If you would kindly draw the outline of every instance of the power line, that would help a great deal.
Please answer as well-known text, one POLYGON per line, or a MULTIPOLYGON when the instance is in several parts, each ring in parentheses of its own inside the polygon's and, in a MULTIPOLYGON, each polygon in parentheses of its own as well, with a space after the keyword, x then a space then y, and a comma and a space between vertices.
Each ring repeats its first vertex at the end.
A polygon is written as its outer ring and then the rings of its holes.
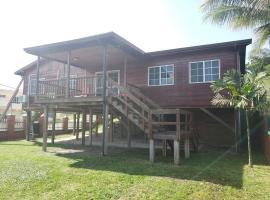
POLYGON ((2 86, 13 89, 17 89, 15 88, 14 87, 2 84, 0 84, 0 86, 2 86))

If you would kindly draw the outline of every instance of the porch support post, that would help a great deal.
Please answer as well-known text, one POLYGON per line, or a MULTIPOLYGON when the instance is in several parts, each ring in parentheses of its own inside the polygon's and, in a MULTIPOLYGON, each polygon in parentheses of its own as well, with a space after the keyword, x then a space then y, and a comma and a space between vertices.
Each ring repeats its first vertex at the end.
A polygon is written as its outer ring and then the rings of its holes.
POLYGON ((98 132, 99 122, 98 124, 99 120, 99 116, 100 115, 96 114, 96 123, 95 132, 95 136, 98 137, 98 132))
POLYGON ((73 134, 75 137, 76 131, 76 114, 73 114, 73 134))
POLYGON ((126 78, 127 72, 127 68, 126 70, 127 66, 127 58, 125 55, 124 62, 124 87, 128 86, 127 85, 127 76, 126 78))
POLYGON ((131 148, 131 131, 130 127, 131 123, 130 125, 130 120, 128 120, 127 129, 127 144, 128 148, 131 148))
POLYGON ((51 143, 54 144, 55 138, 55 131, 56 117, 56 112, 54 109, 53 114, 52 129, 51 139, 51 143))
POLYGON ((35 92, 35 96, 37 99, 39 92, 39 81, 40 67, 40 57, 39 55, 37 59, 36 74, 36 86, 35 90, 36 88, 35 92))
POLYGON ((176 139, 174 141, 174 164, 179 165, 180 163, 180 135, 181 137, 180 128, 180 111, 181 110, 177 109, 176 118, 176 139))
POLYGON ((103 156, 107 154, 108 152, 107 153, 108 144, 107 146, 108 126, 108 111, 109 109, 107 101, 107 46, 103 46, 103 61, 102 59, 103 65, 103 129, 102 146, 102 154, 103 156))
POLYGON ((66 97, 67 99, 70 95, 70 83, 69 85, 70 81, 70 51, 68 51, 67 58, 67 70, 66 77, 67 75, 66 80, 66 97))
POLYGON ((77 127, 76 134, 76 140, 80 139, 79 138, 80 124, 80 113, 78 113, 77 116, 77 125, 76 129, 77 127))
POLYGON ((166 139, 161 142, 163 142, 162 153, 165 158, 167 155, 167 140, 166 139))
POLYGON ((180 163, 180 141, 178 140, 174 140, 174 163, 175 165, 179 165, 180 163))
POLYGON ((82 145, 85 146, 85 136, 86 122, 86 111, 83 111, 82 124, 82 145))
POLYGON ((93 116, 92 111, 93 110, 89 109, 89 145, 92 146, 92 141, 93 143, 92 139, 93 137, 92 138, 93 134, 92 132, 93 126, 93 116))
POLYGON ((152 137, 149 141, 149 158, 150 162, 154 162, 155 158, 155 143, 153 138, 152 137))
POLYGON ((110 123, 109 126, 110 124, 109 131, 109 142, 113 142, 113 115, 111 112, 110 117, 110 123))
POLYGON ((46 106, 48 105, 44 106, 44 117, 43 132, 43 144, 42 148, 45 153, 47 150, 47 143, 48 131, 47 133, 48 129, 48 106, 46 106))
POLYGON ((31 116, 32 112, 29 110, 27 110, 26 126, 25 130, 26 136, 26 140, 29 141, 30 139, 31 125, 31 116))
POLYGON ((185 157, 186 159, 190 157, 190 147, 189 136, 186 136, 184 142, 184 147, 185 157))

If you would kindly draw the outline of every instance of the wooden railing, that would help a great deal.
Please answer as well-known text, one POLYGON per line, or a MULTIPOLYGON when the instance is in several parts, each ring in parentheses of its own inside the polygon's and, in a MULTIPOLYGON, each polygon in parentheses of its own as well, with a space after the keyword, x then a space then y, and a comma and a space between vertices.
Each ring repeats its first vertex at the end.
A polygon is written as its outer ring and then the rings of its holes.
MULTIPOLYGON (((102 84, 102 76, 89 76, 85 77, 69 78, 69 97, 82 97, 101 96, 102 94, 102 86, 98 88, 98 84, 101 82, 102 84)), ((62 78, 63 79, 42 80, 39 81, 39 93, 37 96, 41 98, 46 98, 50 99, 59 98, 63 98, 67 97, 66 91, 67 85, 67 80, 66 78, 62 78)))

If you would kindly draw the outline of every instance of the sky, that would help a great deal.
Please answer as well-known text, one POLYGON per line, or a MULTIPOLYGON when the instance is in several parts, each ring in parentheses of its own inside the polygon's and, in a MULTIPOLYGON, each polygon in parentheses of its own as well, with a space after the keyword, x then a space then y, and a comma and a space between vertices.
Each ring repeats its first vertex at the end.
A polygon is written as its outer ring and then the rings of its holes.
POLYGON ((203 14, 200 9, 203 0, 116 0, 112 1, 106 0, 9 0, 0 2, 0 47, 1 63, 0 84, 16 87, 21 78, 13 73, 20 68, 35 60, 37 58, 24 52, 23 48, 44 44, 68 40, 113 31, 147 52, 152 51, 191 46, 251 38, 252 36, 252 30, 247 30, 235 31, 226 26, 219 26, 203 21, 203 14))

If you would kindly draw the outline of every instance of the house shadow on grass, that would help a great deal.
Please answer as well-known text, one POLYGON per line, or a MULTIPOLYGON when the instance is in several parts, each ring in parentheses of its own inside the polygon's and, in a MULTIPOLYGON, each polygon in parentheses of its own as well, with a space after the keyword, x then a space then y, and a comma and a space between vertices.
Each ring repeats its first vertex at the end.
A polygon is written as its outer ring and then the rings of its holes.
MULTIPOLYGON (((222 185, 230 186, 236 188, 241 189, 243 184, 243 168, 247 163, 247 154, 234 154, 227 150, 209 150, 197 153, 192 153, 190 159, 184 159, 184 157, 181 153, 181 164, 177 166, 173 164, 173 156, 172 152, 168 152, 167 157, 162 156, 161 150, 156 150, 156 159, 155 163, 149 162, 148 149, 137 149, 115 148, 109 148, 109 155, 105 156, 101 156, 101 148, 96 146, 90 147, 84 147, 77 145, 71 145, 58 143, 54 145, 49 144, 48 147, 56 147, 62 150, 48 151, 56 154, 57 156, 64 157, 69 159, 76 160, 76 162, 70 165, 70 167, 104 171, 108 171, 128 174, 133 175, 151 176, 164 177, 197 181, 204 181, 222 185)), ((256 154, 255 164, 265 164, 262 154, 256 154)), ((42 143, 35 142, 39 145, 42 143)))

